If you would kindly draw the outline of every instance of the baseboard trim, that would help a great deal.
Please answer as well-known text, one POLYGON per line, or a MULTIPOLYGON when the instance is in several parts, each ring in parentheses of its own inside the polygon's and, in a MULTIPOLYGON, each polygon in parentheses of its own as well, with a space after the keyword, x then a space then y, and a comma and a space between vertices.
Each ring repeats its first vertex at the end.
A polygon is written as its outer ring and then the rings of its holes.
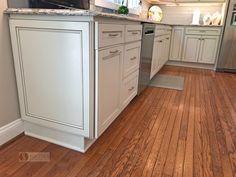
POLYGON ((192 63, 188 62, 176 61, 169 61, 165 64, 167 65, 174 66, 187 67, 192 68, 205 69, 214 70, 214 65, 212 64, 208 64, 192 63))
POLYGON ((0 146, 1 146, 8 142, 17 136, 23 133, 24 131, 24 127, 22 119, 18 119, 2 127, 0 127, 0 146))

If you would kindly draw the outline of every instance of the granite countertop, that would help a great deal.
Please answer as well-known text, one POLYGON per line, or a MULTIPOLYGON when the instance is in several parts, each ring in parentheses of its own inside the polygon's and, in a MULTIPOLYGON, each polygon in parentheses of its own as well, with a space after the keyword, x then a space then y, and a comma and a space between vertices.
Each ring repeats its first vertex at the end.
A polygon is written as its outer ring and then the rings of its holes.
POLYGON ((44 9, 26 8, 9 8, 4 11, 5 14, 12 14, 31 15, 48 15, 55 16, 59 15, 66 16, 96 16, 112 18, 117 19, 122 19, 126 20, 144 22, 149 23, 153 23, 162 25, 179 26, 183 26, 210 27, 222 27, 222 25, 217 26, 207 25, 201 25, 181 24, 177 24, 161 22, 157 22, 146 19, 143 19, 138 17, 134 17, 127 15, 121 15, 113 13, 108 13, 96 11, 89 10, 75 9, 44 9))

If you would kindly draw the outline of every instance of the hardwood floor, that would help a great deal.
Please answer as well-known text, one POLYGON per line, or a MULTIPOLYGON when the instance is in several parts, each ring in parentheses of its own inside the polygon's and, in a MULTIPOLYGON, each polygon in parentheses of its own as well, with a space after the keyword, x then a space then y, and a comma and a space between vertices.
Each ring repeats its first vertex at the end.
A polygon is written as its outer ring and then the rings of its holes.
POLYGON ((137 96, 119 117, 85 154, 73 151, 50 143, 25 136, 21 137, 12 143, 0 150, 0 176, 5 177, 25 177, 29 176, 40 177, 46 176, 49 177, 72 177, 76 176, 81 177, 88 176, 111 177, 115 176, 126 177, 139 177, 143 176, 166 177, 236 177, 236 74, 216 73, 208 70, 173 67, 167 66, 161 72, 167 74, 185 76, 185 86, 184 91, 179 91, 150 87, 138 97, 137 96), (50 162, 28 162, 30 163, 19 162, 19 152, 39 152, 51 152, 51 158, 50 162))

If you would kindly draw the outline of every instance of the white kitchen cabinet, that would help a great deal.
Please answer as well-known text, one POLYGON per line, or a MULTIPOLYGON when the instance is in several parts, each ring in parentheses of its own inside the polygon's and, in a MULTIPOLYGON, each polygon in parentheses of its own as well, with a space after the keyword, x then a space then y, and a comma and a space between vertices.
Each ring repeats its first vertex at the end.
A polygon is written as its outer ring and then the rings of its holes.
POLYGON ((185 42, 183 56, 183 61, 194 62, 196 62, 206 64, 214 64, 217 56, 217 52, 219 43, 219 36, 214 36, 196 35, 186 35, 185 38, 185 42))
POLYGON ((194 62, 198 62, 199 51, 201 42, 201 36, 199 35, 185 35, 184 47, 183 52, 183 61, 194 62))
POLYGON ((198 61, 201 63, 212 64, 216 63, 215 62, 215 58, 216 60, 218 46, 219 40, 219 36, 205 36, 203 37, 202 37, 201 41, 201 45, 199 57, 198 61))
POLYGON ((117 47, 112 47, 108 49, 99 51, 98 54, 98 107, 99 107, 97 123, 97 137, 102 134, 105 129, 109 126, 118 115, 120 112, 120 89, 121 81, 122 73, 121 75, 122 68, 123 54, 123 46, 119 46, 117 47))
POLYGON ((155 74, 159 71, 160 63, 163 57, 164 49, 164 45, 163 45, 164 43, 163 36, 159 37, 156 37, 154 41, 153 50, 152 60, 151 71, 150 79, 152 79, 155 74))
POLYGON ((170 49, 170 45, 171 35, 169 34, 170 35, 165 35, 164 38, 164 49, 163 58, 163 62, 161 63, 161 67, 164 66, 169 59, 170 49))
POLYGON ((137 70, 122 81, 121 92, 121 109, 124 109, 137 94, 138 88, 138 82, 139 70, 137 70))
MULTIPOLYGON (((22 118, 27 122, 54 129, 58 131, 62 131, 86 137, 93 138, 93 118, 94 116, 92 107, 93 101, 93 85, 94 73, 90 69, 93 65, 93 59, 91 54, 90 27, 89 22, 74 22, 52 21, 22 20, 10 20, 10 25, 15 67, 18 87, 18 91, 21 113, 22 118)), ((67 146, 73 146, 66 144, 62 138, 59 143, 67 146)), ((33 133, 26 130, 26 133, 33 133)))
POLYGON ((137 41, 139 42, 130 43, 125 45, 124 59, 123 64, 123 77, 126 77, 135 71, 139 69, 140 61, 141 45, 141 41, 137 41))
POLYGON ((173 27, 172 34, 171 42, 170 55, 169 59, 172 61, 181 61, 182 59, 183 39, 184 41, 184 27, 173 27))

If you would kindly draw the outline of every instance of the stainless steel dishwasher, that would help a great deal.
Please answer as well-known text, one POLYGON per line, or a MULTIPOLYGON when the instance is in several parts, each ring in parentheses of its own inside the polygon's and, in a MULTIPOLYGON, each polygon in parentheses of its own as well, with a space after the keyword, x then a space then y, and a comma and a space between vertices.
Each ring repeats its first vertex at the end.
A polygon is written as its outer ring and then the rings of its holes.
POLYGON ((148 85, 150 81, 151 68, 152 60, 153 48, 155 33, 155 24, 145 23, 143 23, 143 29, 142 40, 141 55, 140 62, 139 81, 138 94, 140 94, 148 85))

